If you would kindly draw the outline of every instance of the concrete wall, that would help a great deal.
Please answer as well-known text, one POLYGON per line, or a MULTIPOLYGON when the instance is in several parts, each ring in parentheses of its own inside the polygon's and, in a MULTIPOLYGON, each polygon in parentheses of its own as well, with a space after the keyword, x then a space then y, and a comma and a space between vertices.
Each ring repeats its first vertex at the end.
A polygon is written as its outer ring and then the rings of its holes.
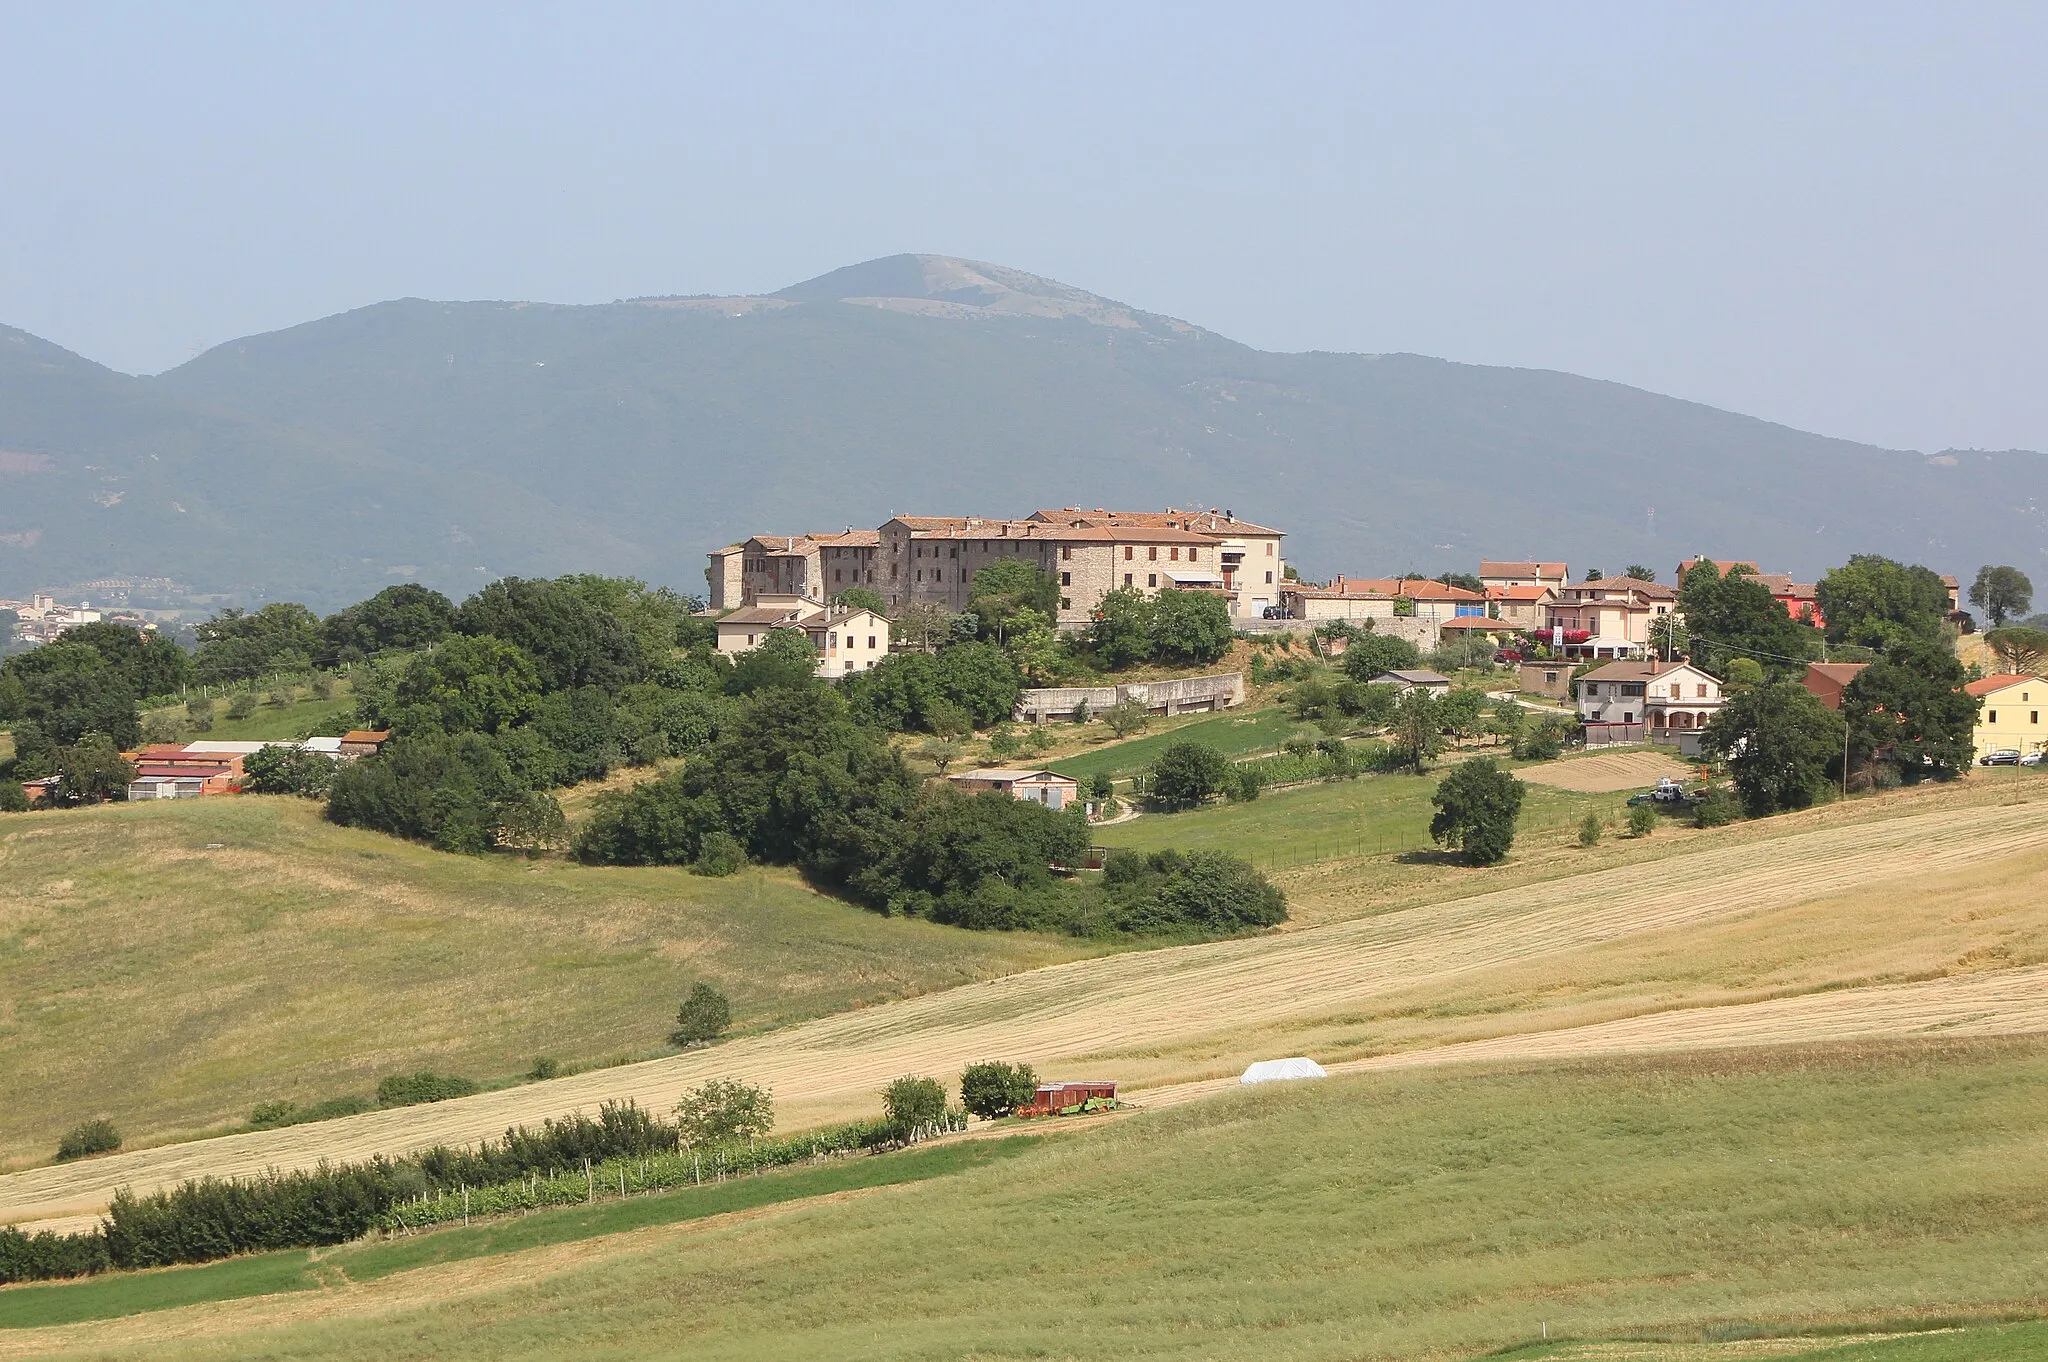
POLYGON ((1209 676, 1134 683, 1112 687, 1083 687, 1028 689, 1022 692, 1012 717, 1020 721, 1042 723, 1053 717, 1070 718, 1084 700, 1092 716, 1127 698, 1145 704, 1149 711, 1168 715, 1231 708, 1243 703, 1245 691, 1242 673, 1234 672, 1209 676))

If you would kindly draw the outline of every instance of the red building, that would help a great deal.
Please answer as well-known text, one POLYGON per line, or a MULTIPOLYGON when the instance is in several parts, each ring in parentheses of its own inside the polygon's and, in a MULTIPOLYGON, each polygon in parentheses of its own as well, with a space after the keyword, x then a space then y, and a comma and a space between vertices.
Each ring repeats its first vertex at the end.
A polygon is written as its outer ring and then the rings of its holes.
POLYGON ((1706 560, 1695 558, 1681 562, 1678 569, 1678 583, 1682 589, 1686 573, 1703 561, 1710 561, 1724 577, 1738 566, 1768 588, 1773 596, 1793 619, 1821 628, 1825 623, 1819 607, 1816 583, 1795 583, 1788 574, 1771 574, 1761 572, 1755 563, 1741 560, 1706 560))
POLYGON ((1113 1081, 1078 1081, 1039 1084, 1030 1103, 1017 1108, 1015 1115, 1022 1116, 1064 1115, 1115 1105, 1117 1084, 1113 1081))

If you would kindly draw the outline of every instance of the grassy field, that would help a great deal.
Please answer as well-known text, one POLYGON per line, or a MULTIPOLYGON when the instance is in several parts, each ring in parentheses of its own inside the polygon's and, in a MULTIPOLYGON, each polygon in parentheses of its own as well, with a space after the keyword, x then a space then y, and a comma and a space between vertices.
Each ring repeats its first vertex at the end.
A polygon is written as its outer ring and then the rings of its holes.
POLYGON ((1042 1136, 1023 1134, 1003 1138, 953 1142, 740 1179, 538 1215, 511 1217, 419 1235, 318 1250, 281 1251, 168 1270, 116 1273, 75 1281, 34 1284, 0 1292, 0 1330, 117 1318, 201 1303, 322 1289, 340 1282, 362 1283, 423 1268, 622 1234, 651 1227, 727 1216, 771 1206, 946 1176, 1016 1156, 1037 1144, 1042 1136))
MULTIPOLYGON (((1857 1326, 1892 1335, 1920 1321, 2039 1313, 2048 1233, 2048 1147, 2037 1137, 2048 1050, 2040 1040, 1922 1041, 1368 1076, 1248 1092, 1114 1122, 957 1176, 788 1208, 765 1218, 707 1221, 410 1270, 344 1288, 275 1296, 93 1325, 0 1333, 0 1351, 14 1355, 286 1358, 634 1357, 685 1350, 696 1359, 1185 1358, 1468 1358, 1552 1336, 1551 1356, 1657 1356, 1584 1347, 1582 1341, 1637 1337, 1686 1344, 1857 1326)), ((2019 1349, 2040 1331, 1993 1330, 1883 1342, 1864 1354, 1879 1362, 1999 1355, 1960 1347, 1963 1337, 2019 1349)), ((1724 1354, 1693 1349, 1670 1356, 1764 1356, 1753 1345, 1724 1354)), ((1836 1340, 1810 1337, 1788 1351, 1813 1355, 1836 1340)))
MULTIPOLYGON (((1156 814, 1097 829, 1092 839, 1102 845, 1151 851, 1167 847, 1229 851, 1269 871, 1337 859, 1425 851, 1433 846, 1427 829, 1435 810, 1430 800, 1443 773, 1367 775, 1351 781, 1308 785, 1270 791, 1248 803, 1220 803, 1180 813, 1156 814)), ((1525 798, 1517 835, 1536 840, 1569 828, 1575 844, 1578 825, 1589 810, 1618 821, 1627 794, 1585 794, 1532 783, 1525 798)))
POLYGON ((1076 957, 1084 948, 1047 937, 972 933, 872 914, 811 892, 787 872, 751 871, 720 881, 669 869, 596 869, 555 861, 459 857, 323 822, 310 802, 243 796, 0 818, 0 1128, 0 1161, 44 1160, 62 1130, 88 1116, 109 1115, 132 1146, 237 1123, 262 1099, 311 1100, 373 1089, 379 1075, 428 1067, 486 1079, 523 1073, 540 1053, 578 1064, 657 1051, 689 982, 707 978, 731 995, 741 1033, 1076 957))
POLYGON ((771 1087, 788 1126, 874 1114, 880 1087, 903 1073, 956 1074, 963 1063, 995 1056, 1028 1061, 1049 1077, 1112 1076, 1130 1088, 1192 1096, 1256 1058, 1293 1054, 1387 1068, 1422 1061, 1646 1051, 1919 1033, 1996 1034, 2048 1029, 2048 782, 1992 779, 1680 837, 1607 844, 1562 873, 1532 879, 1517 865, 1436 878, 1439 900, 1237 941, 1106 956, 837 1014, 701 1051, 438 1104, 22 1172, 0 1178, 0 1217, 30 1220, 89 1212, 123 1182, 142 1188, 197 1174, 241 1174, 496 1134, 506 1126, 625 1096, 656 1107, 711 1076, 739 1076, 771 1087))
MULTIPOLYGON (((188 730, 180 741, 209 740, 234 741, 256 741, 294 739, 314 734, 336 736, 356 727, 354 715, 355 704, 348 679, 336 677, 332 699, 315 700, 306 686, 292 687, 293 703, 277 707, 265 700, 248 719, 227 719, 228 699, 212 699, 213 727, 203 734, 188 730)), ((183 722, 188 715, 183 705, 150 711, 148 715, 183 722)))
MULTIPOLYGON (((1154 721, 1151 731, 1137 737, 1072 754, 1035 759, 1050 769, 1080 780, 1101 773, 1124 779, 1149 767, 1168 746, 1189 740, 1213 747, 1231 759, 1276 749, 1299 731, 1313 728, 1293 720, 1284 708, 1273 707, 1254 710, 1239 710, 1181 721, 1154 721)), ((1050 725, 1050 730, 1057 733, 1062 726, 1050 725)))

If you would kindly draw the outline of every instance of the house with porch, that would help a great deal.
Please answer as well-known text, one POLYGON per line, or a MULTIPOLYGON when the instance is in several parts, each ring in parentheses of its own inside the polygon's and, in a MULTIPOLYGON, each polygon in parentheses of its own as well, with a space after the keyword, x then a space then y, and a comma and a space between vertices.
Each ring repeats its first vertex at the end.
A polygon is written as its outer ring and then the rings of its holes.
POLYGON ((1623 660, 1608 663, 1578 677, 1574 684, 1579 715, 1590 745, 1617 742, 1680 742, 1682 736, 1704 728, 1723 705, 1722 682, 1688 661, 1664 662, 1623 660))

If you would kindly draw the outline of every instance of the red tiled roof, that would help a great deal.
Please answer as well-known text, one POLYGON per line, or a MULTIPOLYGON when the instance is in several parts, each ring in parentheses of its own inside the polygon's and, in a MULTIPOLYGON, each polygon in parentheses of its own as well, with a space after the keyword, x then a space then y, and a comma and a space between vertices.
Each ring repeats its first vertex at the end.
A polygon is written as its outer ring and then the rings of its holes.
POLYGON ((345 743, 362 743, 383 742, 390 737, 390 731, 351 730, 343 735, 341 740, 345 743))
POLYGON ((1567 573, 1567 564, 1560 562, 1481 561, 1479 574, 1482 578, 1490 576, 1534 576, 1547 579, 1564 577, 1567 573))
POLYGON ((2024 674, 2004 673, 1990 676, 1966 684, 1965 689, 1971 695, 1980 698, 2015 685, 2031 681, 2043 681, 2043 678, 2024 674))

